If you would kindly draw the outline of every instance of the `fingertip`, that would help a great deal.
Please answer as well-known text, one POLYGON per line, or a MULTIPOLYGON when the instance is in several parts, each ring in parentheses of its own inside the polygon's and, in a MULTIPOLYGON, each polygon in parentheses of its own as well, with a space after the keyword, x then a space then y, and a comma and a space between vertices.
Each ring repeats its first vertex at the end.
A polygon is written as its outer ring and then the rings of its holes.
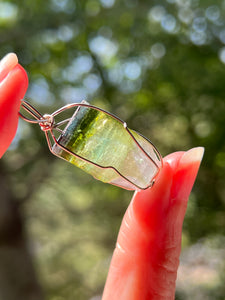
POLYGON ((26 92, 28 85, 28 78, 26 72, 18 63, 8 74, 3 80, 0 85, 0 137, 1 141, 0 146, 0 158, 1 158, 9 146, 11 142, 15 135, 17 129, 19 116, 18 114, 20 106, 20 101, 24 96, 26 92))
POLYGON ((197 162, 198 162, 200 166, 200 164, 202 160, 204 153, 204 147, 196 147, 191 149, 186 152, 185 152, 180 161, 180 164, 191 164, 197 162))
POLYGON ((18 63, 18 59, 15 53, 9 53, 3 57, 0 61, 0 83, 9 73, 18 63))
POLYGON ((197 147, 191 149, 184 153, 180 159, 176 169, 176 172, 174 174, 173 187, 171 191, 172 198, 183 202, 187 201, 192 189, 199 169, 204 153, 204 148, 202 147, 197 147))

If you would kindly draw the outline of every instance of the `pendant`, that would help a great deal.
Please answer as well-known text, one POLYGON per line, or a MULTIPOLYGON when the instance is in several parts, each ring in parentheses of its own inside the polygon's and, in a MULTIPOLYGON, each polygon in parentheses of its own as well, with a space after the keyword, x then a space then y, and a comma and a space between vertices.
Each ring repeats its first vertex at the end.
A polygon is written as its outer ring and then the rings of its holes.
POLYGON ((75 165, 99 180, 108 183, 130 190, 146 189, 152 186, 162 166, 162 159, 160 154, 153 144, 146 138, 135 131, 128 128, 126 123, 116 116, 104 110, 89 104, 85 101, 70 104, 63 107, 49 115, 48 114, 42 115, 27 101, 21 100, 21 108, 33 116, 35 119, 30 119, 20 112, 20 117, 29 122, 34 123, 39 123, 40 127, 45 133, 50 151, 55 155, 75 165), (75 107, 75 111, 72 116, 56 123, 55 118, 64 112, 75 107), (64 125, 64 129, 59 129, 64 125), (55 133, 58 132, 58 137, 55 133))

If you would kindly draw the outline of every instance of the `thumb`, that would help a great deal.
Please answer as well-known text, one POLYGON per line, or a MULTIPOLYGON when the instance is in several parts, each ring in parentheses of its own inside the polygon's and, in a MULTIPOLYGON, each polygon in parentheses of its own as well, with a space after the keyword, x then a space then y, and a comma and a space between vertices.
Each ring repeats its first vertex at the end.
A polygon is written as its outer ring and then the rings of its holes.
POLYGON ((195 180, 203 154, 204 148, 198 147, 185 152, 179 152, 171 154, 165 158, 163 167, 152 188, 142 191, 136 192, 128 208, 123 220, 120 230, 115 251, 114 252, 102 299, 107 300, 120 299, 125 300, 174 299, 175 289, 175 284, 181 246, 181 240, 182 226, 187 204, 188 198, 195 180))
POLYGON ((18 60, 16 54, 10 53, 3 58, 0 62, 0 159, 5 151, 6 151, 15 135, 18 124, 18 113, 20 105, 20 101, 24 96, 28 86, 28 80, 27 75, 24 69, 18 64, 18 60))

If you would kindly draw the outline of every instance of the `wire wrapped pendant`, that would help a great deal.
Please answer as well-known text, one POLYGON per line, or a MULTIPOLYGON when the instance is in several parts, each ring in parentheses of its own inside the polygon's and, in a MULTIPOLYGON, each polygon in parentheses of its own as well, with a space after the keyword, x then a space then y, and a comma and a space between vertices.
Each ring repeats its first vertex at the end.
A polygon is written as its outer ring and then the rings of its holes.
POLYGON ((118 186, 130 190, 144 189, 151 187, 158 173, 162 166, 162 158, 158 151, 150 141, 140 134, 128 128, 125 122, 124 122, 116 116, 84 101, 67 105, 49 115, 42 115, 31 105, 27 101, 21 100, 21 107, 36 119, 29 119, 20 112, 20 116, 26 121, 39 124, 41 128, 45 133, 50 151, 55 155, 67 161, 84 170, 98 180, 118 186), (54 118, 63 112, 75 107, 76 109, 71 118, 56 123, 54 118), (56 138, 55 131, 59 132, 59 136, 56 138), (66 127, 62 130, 59 128, 64 125, 66 127))

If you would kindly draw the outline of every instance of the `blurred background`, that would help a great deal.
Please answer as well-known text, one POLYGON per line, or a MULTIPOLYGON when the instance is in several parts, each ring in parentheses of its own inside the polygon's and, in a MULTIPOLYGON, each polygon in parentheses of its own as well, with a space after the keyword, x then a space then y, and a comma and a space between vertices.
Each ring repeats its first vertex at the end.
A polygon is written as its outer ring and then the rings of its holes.
MULTIPOLYGON (((225 300, 225 209, 225 1, 210 0, 169 0, 165 1, 135 0, 19 0, 9 1, 0 1, 0 58, 9 52, 15 52, 28 74, 30 83, 27 96, 35 107, 44 113, 50 113, 61 106, 73 102, 79 102, 84 99, 117 115, 128 123, 129 127, 138 131, 150 138, 164 156, 173 151, 184 150, 197 146, 205 146, 205 154, 196 183, 191 195, 183 229, 183 247, 178 275, 176 299, 218 299, 225 300)), ((43 133, 38 126, 27 124, 21 120, 16 137, 10 149, 0 162, 0 300, 65 300, 100 300, 122 217, 133 193, 99 182, 72 165, 56 158, 49 152, 43 133)))

